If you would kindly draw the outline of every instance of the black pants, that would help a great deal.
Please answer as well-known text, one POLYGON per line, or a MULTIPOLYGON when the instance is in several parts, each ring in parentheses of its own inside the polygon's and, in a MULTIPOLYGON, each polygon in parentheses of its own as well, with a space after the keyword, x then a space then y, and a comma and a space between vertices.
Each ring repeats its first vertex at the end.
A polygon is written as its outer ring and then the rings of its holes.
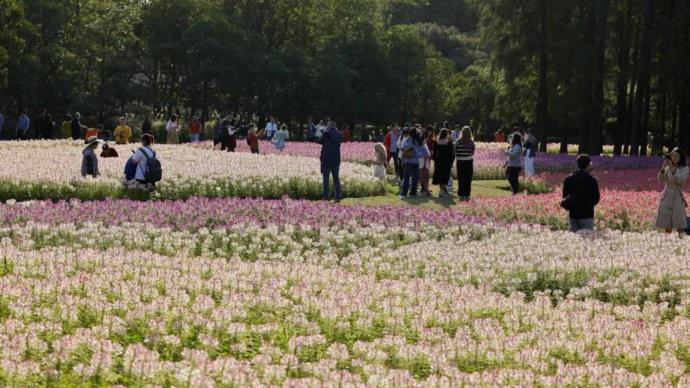
POLYGON ((520 167, 507 167, 506 174, 512 190, 512 194, 518 194, 520 191, 519 178, 522 168, 520 167))
POLYGON ((473 174, 473 160, 463 161, 458 160, 456 162, 458 181, 458 196, 461 197, 469 198, 471 194, 471 189, 473 174))
POLYGON ((392 157, 394 161, 394 166, 396 174, 399 178, 402 181, 404 177, 404 169, 402 161, 397 155, 397 150, 393 155, 392 157))

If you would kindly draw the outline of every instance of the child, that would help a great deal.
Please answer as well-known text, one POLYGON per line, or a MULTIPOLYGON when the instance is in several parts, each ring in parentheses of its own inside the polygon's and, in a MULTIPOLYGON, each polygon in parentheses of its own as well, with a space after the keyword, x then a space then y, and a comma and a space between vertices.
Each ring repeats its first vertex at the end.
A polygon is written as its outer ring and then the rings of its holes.
POLYGON ((378 178, 379 180, 384 181, 386 177, 386 169, 388 165, 386 147, 381 143, 377 143, 374 147, 376 162, 374 166, 374 177, 378 178))
POLYGON ((119 156, 117 152, 114 148, 109 146, 109 145, 104 143, 102 146, 102 151, 100 155, 103 158, 108 158, 115 157, 115 158, 119 156))
POLYGON ((277 132, 273 135, 272 141, 275 147, 281 152, 283 151, 286 146, 286 142, 289 138, 289 133, 287 129, 287 125, 283 124, 277 132))

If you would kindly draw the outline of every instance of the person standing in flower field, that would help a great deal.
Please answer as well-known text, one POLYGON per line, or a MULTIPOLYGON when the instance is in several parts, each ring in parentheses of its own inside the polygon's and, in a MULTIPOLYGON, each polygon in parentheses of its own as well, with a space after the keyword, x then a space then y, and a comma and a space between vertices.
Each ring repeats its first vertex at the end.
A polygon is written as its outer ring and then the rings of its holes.
POLYGON ((98 167, 98 159, 96 155, 95 151, 99 143, 99 139, 95 136, 91 136, 85 141, 86 146, 82 152, 83 156, 81 166, 81 175, 84 177, 90 175, 95 178, 99 176, 100 174, 98 167))
POLYGON ((414 198, 417 194, 419 179, 419 162, 420 158, 428 157, 428 150, 425 146, 422 136, 415 128, 408 129, 409 135, 401 145, 404 173, 403 181, 402 185, 401 198, 406 198, 408 194, 414 198))
POLYGON ((69 139, 71 136, 71 125, 72 117, 70 114, 66 114, 64 119, 62 123, 61 124, 61 128, 62 138, 65 139, 69 139))
POLYGON ((149 117, 146 117, 142 124, 141 131, 142 129, 142 134, 150 134, 152 131, 152 126, 149 117))
POLYGON ((428 132, 423 129, 421 125, 417 124, 416 129, 417 133, 422 137, 422 146, 423 150, 421 150, 422 155, 419 160, 419 180, 421 188, 421 192, 423 195, 430 196, 431 192, 429 187, 430 179, 429 171, 430 173, 431 154, 433 147, 433 130, 431 133, 431 140, 432 144, 430 148, 429 138, 427 138, 428 132))
POLYGON ((265 135, 267 140, 272 140, 274 135, 278 130, 278 124, 276 123, 276 119, 272 116, 271 115, 269 122, 266 124, 265 129, 265 135))
POLYGON ((15 130, 16 140, 24 140, 28 137, 28 133, 30 126, 31 121, 24 109, 22 109, 17 120, 15 130))
POLYGON ((342 134, 337 130, 335 121, 330 121, 327 128, 323 131, 320 139, 322 146, 320 155, 321 171, 323 178, 323 200, 329 200, 330 196, 330 189, 329 180, 332 175, 335 188, 335 199, 338 203, 342 198, 341 184, 339 176, 339 171, 341 160, 341 152, 342 134))
POLYGON ((660 180, 665 183, 665 188, 659 204, 655 225, 659 228, 663 229, 670 234, 674 228, 682 235, 688 227, 687 214, 686 209, 688 205, 683 193, 683 189, 689 177, 690 170, 687 164, 687 158, 685 152, 680 148, 675 148, 670 155, 666 155, 664 162, 658 176, 660 180))
POLYGON ((475 145, 472 132, 470 126, 464 126, 461 130, 458 140, 455 142, 454 147, 458 180, 458 196, 461 201, 466 201, 470 199, 473 174, 474 172, 474 166, 473 159, 475 151, 475 145))
POLYGON ((166 124, 167 138, 167 144, 179 144, 178 134, 179 126, 178 119, 177 115, 172 115, 170 119, 166 124))
POLYGON ((289 138, 289 133, 287 129, 287 124, 282 124, 279 129, 274 135, 272 141, 276 149, 277 149, 281 152, 286 148, 286 142, 289 138))
POLYGON ((259 145, 259 139, 263 137, 264 134, 262 130, 257 133, 257 125, 252 124, 249 129, 246 141, 250 148, 252 154, 260 154, 259 145))
POLYGON ((524 150, 524 161, 525 173, 526 177, 530 178, 535 176, 535 172, 534 161, 536 156, 537 148, 537 142, 535 137, 534 137, 531 129, 527 129, 525 137, 524 150))
POLYGON ((594 230, 594 207, 600 202, 600 193, 597 180, 590 173, 592 167, 591 158, 587 155, 582 154, 577 157, 577 164, 578 170, 569 176, 564 180, 561 207, 569 211, 569 216, 570 232, 577 232, 581 230, 594 230))
POLYGON ((34 120, 35 137, 41 139, 52 139, 52 133, 54 129, 54 125, 52 120, 52 116, 46 111, 45 107, 40 113, 34 120))
POLYGON ((75 112, 71 124, 71 136, 73 140, 77 140, 81 138, 82 134, 82 133, 86 128, 86 126, 82 125, 80 121, 81 117, 80 113, 79 112, 75 112))
POLYGON ((198 143, 200 139, 200 134, 202 127, 201 123, 198 116, 194 116, 190 124, 190 134, 191 142, 194 143, 198 143))
POLYGON ((522 169, 522 163, 521 159, 522 155, 522 139, 520 133, 515 133, 510 137, 511 141, 511 146, 505 154, 507 155, 506 168, 506 175, 512 190, 513 195, 517 195, 520 191, 519 176, 522 169))
POLYGON ((452 163, 454 159, 454 147, 449 138, 449 131, 444 128, 440 132, 434 146, 433 158, 434 162, 434 170, 432 184, 438 185, 440 189, 439 194, 440 199, 449 195, 447 187, 447 183, 451 175, 452 163))
POLYGON ((402 169, 402 165, 398 153, 398 142, 400 134, 399 132, 400 130, 398 125, 396 122, 392 127, 387 136, 391 137, 390 138, 389 143, 389 159, 392 158, 393 160, 395 172, 399 180, 402 180, 403 173, 402 169))
POLYGON ((126 117, 120 117, 118 126, 115 128, 114 133, 116 144, 128 144, 132 135, 132 130, 126 123, 126 117))

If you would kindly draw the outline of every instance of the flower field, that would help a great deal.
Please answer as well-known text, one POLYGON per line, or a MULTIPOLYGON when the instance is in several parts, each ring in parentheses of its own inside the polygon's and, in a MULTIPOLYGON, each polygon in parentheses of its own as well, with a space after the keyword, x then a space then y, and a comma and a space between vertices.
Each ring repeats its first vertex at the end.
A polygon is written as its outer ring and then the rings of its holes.
MULTIPOLYGON (((279 198, 286 195, 296 198, 321 198, 321 178, 319 159, 282 155, 253 155, 245 153, 226 153, 181 146, 156 145, 155 149, 164 169, 164 180, 158 184, 155 199, 184 199, 193 196, 222 197, 252 197, 279 198)), ((136 149, 137 145, 119 146, 120 158, 99 159, 99 168, 102 175, 99 179, 82 178, 80 172, 82 143, 68 141, 34 141, 30 142, 4 142, 0 144, 0 159, 5 161, 0 168, 0 200, 56 199, 77 198, 95 200, 113 197, 125 197, 129 194, 122 188, 124 166, 131 149, 136 149)), ((372 177, 370 168, 355 163, 343 163, 341 167, 341 178, 344 182, 345 196, 356 197, 380 194, 385 191, 383 185, 372 177)))
MULTIPOLYGON (((77 221, 51 226, 30 221, 0 228, 0 379, 4 385, 279 385, 401 385, 405 386, 621 384, 646 386, 689 383, 685 370, 690 364, 690 300, 688 263, 690 252, 688 241, 653 233, 642 234, 611 232, 582 237, 528 226, 509 226, 459 220, 443 225, 419 218, 408 225, 362 224, 354 218, 345 223, 279 220, 275 225, 245 218, 241 223, 219 227, 181 228, 176 219, 149 224, 124 221, 119 225, 77 221)), ((327 205, 322 214, 337 215, 341 206, 327 205)))
MULTIPOLYGON (((481 142, 477 142, 475 157, 475 179, 489 180, 502 179, 506 176, 503 167, 505 159, 504 152, 507 148, 507 144, 481 142)), ((662 163, 661 157, 621 157, 602 156, 592 158, 596 168, 608 171, 622 170, 655 169, 662 163)), ((570 171, 575 163, 576 155, 572 154, 568 155, 557 154, 557 146, 549 145, 550 153, 538 155, 535 161, 537 173, 555 173, 559 174, 570 171)), ((269 155, 278 154, 317 158, 321 152, 319 143, 303 142, 289 142, 285 150, 281 153, 268 141, 260 141, 260 153, 269 155)), ((358 163, 371 164, 374 160, 374 143, 369 142, 351 142, 342 144, 342 154, 343 160, 358 163)), ((191 145, 193 148, 209 150, 214 148, 210 141, 191 145)), ((249 148, 245 141, 238 141, 237 152, 250 153, 249 148)))
MULTIPOLYGON (((124 158, 100 160, 103 177, 95 180, 77 176, 81 146, 65 142, 0 143, 0 158, 17 161, 39 154, 24 170, 0 167, 0 297, 0 386, 156 386, 223 387, 266 386, 304 387, 319 386, 453 386, 645 386, 678 387, 690 385, 690 240, 652 230, 661 187, 655 177, 657 159, 600 158, 594 170, 603 192, 596 216, 598 232, 575 234, 565 232, 567 216, 559 206, 559 184, 573 163, 572 157, 548 155, 537 161, 547 166, 535 185, 543 181, 554 186, 555 192, 511 197, 480 197, 439 210, 408 206, 348 206, 307 199, 320 196, 319 162, 309 145, 291 155, 291 142, 284 155, 227 154, 197 146, 156 146, 169 182, 162 182, 155 201, 127 200, 118 187, 124 158)), ((381 195, 388 187, 372 179, 364 144, 351 143, 342 151, 351 155, 342 169, 346 196, 381 195)), ((500 172, 500 148, 482 143, 477 164, 500 172)))

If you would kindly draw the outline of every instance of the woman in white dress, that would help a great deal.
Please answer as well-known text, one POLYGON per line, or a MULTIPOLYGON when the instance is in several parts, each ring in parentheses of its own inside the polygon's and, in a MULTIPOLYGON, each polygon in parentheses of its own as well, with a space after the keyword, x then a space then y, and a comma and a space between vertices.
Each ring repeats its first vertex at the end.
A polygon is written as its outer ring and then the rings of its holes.
POLYGON ((686 154, 681 148, 676 148, 667 156, 659 173, 659 179, 665 183, 665 189, 660 201, 655 225, 659 228, 664 229, 667 233, 671 233, 674 229, 683 234, 687 226, 687 216, 686 207, 688 206, 683 194, 683 189, 687 183, 690 170, 687 165, 686 154))
POLYGON ((178 135, 179 126, 178 119, 176 115, 172 115, 170 119, 166 124, 167 138, 167 144, 179 144, 178 135))

